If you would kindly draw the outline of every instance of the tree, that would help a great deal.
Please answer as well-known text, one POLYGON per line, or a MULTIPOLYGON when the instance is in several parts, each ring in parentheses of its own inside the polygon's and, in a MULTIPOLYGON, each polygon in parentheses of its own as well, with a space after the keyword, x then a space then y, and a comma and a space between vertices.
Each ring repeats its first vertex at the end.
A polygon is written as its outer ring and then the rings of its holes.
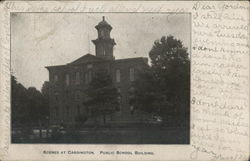
POLYGON ((102 116, 103 118, 103 122, 105 125, 106 121, 106 116, 111 114, 115 112, 118 109, 119 105, 118 96, 118 92, 114 85, 113 86, 112 80, 110 76, 107 72, 108 71, 100 70, 95 75, 87 90, 86 89, 87 100, 85 101, 85 105, 87 106, 90 111, 91 115, 91 117, 98 118, 96 117, 102 116))
POLYGON ((141 73, 139 79, 135 83, 135 107, 141 110, 152 113, 156 113, 163 116, 164 115, 172 113, 179 113, 183 110, 187 110, 189 108, 182 109, 179 107, 187 107, 189 103, 190 83, 190 61, 187 50, 183 45, 181 41, 176 39, 172 36, 167 37, 163 36, 160 40, 155 41, 152 48, 149 53, 149 56, 151 60, 151 66, 149 70, 143 73, 141 73))
POLYGON ((24 126, 31 125, 31 123, 37 125, 45 120, 49 113, 48 106, 48 100, 47 96, 44 95, 34 87, 30 87, 27 89, 20 83, 16 80, 15 76, 11 76, 11 83, 12 81, 11 88, 11 103, 12 119, 12 123, 14 126, 19 125, 24 126))
POLYGON ((183 101, 189 99, 190 83, 190 61, 187 50, 183 45, 181 41, 176 39, 172 36, 168 36, 167 38, 163 36, 159 41, 155 41, 153 47, 149 53, 153 70, 158 82, 161 87, 161 89, 165 89, 165 93, 168 98, 172 100, 177 99, 183 101))
POLYGON ((42 100, 41 100, 43 103, 43 111, 42 109, 43 121, 45 121, 48 125, 49 117, 49 95, 50 83, 47 81, 45 81, 41 89, 42 96, 42 100))
POLYGON ((137 79, 133 86, 134 87, 134 91, 129 94, 134 96, 135 97, 130 100, 130 104, 133 104, 135 108, 146 112, 152 113, 158 110, 156 108, 154 105, 154 101, 155 103, 157 99, 156 92, 157 94, 156 83, 155 77, 153 77, 153 74, 151 69, 148 70, 140 73, 139 74, 139 79, 137 79))
POLYGON ((49 97, 49 93, 50 83, 47 81, 45 81, 41 89, 41 92, 43 96, 48 97, 49 97))
POLYGON ((11 78, 11 110, 12 126, 19 126, 27 123, 28 122, 27 117, 27 110, 28 112, 27 105, 27 100, 26 102, 27 95, 27 91, 25 87, 21 84, 17 82, 16 77, 12 75, 11 78))
POLYGON ((49 114, 48 101, 46 97, 39 91, 34 87, 29 87, 27 90, 27 101, 29 112, 29 120, 38 125, 40 125, 46 121, 46 118, 49 114))

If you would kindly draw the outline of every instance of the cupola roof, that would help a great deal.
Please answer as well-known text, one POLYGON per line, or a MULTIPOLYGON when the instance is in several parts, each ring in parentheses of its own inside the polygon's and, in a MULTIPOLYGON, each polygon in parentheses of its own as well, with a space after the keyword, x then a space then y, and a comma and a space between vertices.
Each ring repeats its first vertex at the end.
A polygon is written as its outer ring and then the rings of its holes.
POLYGON ((105 16, 103 16, 103 18, 101 22, 100 21, 96 27, 95 25, 96 29, 105 28, 107 27, 108 28, 111 30, 112 28, 110 24, 107 24, 109 23, 105 20, 105 16))

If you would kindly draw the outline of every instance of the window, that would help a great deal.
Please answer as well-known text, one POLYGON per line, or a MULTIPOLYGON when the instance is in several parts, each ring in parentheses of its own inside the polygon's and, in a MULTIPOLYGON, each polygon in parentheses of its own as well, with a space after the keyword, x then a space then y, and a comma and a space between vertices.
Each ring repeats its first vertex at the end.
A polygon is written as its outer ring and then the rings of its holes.
POLYGON ((66 82, 67 87, 70 83, 70 79, 69 74, 66 74, 66 79, 65 77, 66 81, 66 82))
POLYGON ((121 93, 121 89, 119 88, 117 88, 117 92, 120 94, 121 93))
POLYGON ((135 89, 132 85, 129 89, 130 96, 132 94, 134 94, 135 90, 135 89))
POLYGON ((134 106, 132 104, 130 107, 130 112, 132 116, 134 113, 134 106))
POLYGON ((77 72, 76 73, 75 81, 76 85, 79 85, 80 83, 80 74, 81 73, 77 72))
POLYGON ((81 92, 82 101, 84 101, 84 103, 87 99, 87 95, 83 92, 81 92))
POLYGON ((105 31, 101 30, 101 37, 104 38, 104 32, 105 31))
POLYGON ((59 95, 56 91, 54 95, 55 95, 55 100, 58 101, 59 99, 59 95))
POLYGON ((54 75, 54 82, 57 82, 58 80, 58 75, 54 75))
POLYGON ((76 100, 80 100, 80 91, 76 91, 76 100))
POLYGON ((120 70, 118 68, 116 71, 116 82, 120 82, 120 76, 121 78, 120 70))
POLYGON ((80 105, 77 105, 77 113, 78 115, 81 114, 80 107, 80 105))
POLYGON ((94 66, 92 64, 88 64, 87 67, 89 69, 90 69, 94 66))
POLYGON ((89 82, 93 81, 92 80, 92 72, 91 71, 88 72, 89 74, 88 78, 89 76, 89 82))
POLYGON ((85 73, 85 83, 88 84, 92 81, 92 72, 91 71, 87 71, 89 72, 85 73))
POLYGON ((134 81, 135 79, 134 75, 135 71, 134 68, 130 68, 130 73, 129 71, 130 75, 130 81, 134 81))
POLYGON ((88 73, 85 73, 85 84, 88 84, 88 73))
POLYGON ((119 106, 118 107, 118 111, 121 111, 121 109, 122 98, 121 93, 121 88, 117 88, 118 96, 118 100, 119 106))
POLYGON ((65 92, 66 99, 69 98, 70 94, 69 96, 69 91, 67 89, 65 92))
POLYGON ((118 107, 118 111, 121 111, 122 98, 122 97, 119 93, 118 99, 118 103, 119 103, 118 107))
POLYGON ((85 74, 85 84, 89 84, 92 80, 92 71, 87 71, 85 74))

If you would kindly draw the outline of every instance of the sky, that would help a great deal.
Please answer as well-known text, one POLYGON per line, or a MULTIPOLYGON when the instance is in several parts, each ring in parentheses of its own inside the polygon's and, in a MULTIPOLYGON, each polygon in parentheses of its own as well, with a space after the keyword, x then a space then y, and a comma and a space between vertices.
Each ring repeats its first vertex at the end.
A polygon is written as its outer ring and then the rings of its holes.
POLYGON ((148 54, 153 45, 154 41, 159 39, 163 36, 173 35, 176 38, 182 41, 185 47, 190 51, 190 38, 191 26, 190 14, 181 13, 177 14, 159 13, 86 13, 12 13, 11 18, 11 68, 12 74, 16 77, 18 82, 22 83, 26 88, 31 87, 35 87, 40 91, 44 81, 48 81, 48 72, 45 66, 61 65, 69 63, 88 53, 95 55, 95 49, 94 44, 90 41, 97 38, 97 33, 95 26, 102 20, 102 16, 105 16, 105 19, 113 28, 111 32, 111 37, 115 39, 116 45, 114 48, 114 55, 116 59, 136 57, 148 57, 148 54))

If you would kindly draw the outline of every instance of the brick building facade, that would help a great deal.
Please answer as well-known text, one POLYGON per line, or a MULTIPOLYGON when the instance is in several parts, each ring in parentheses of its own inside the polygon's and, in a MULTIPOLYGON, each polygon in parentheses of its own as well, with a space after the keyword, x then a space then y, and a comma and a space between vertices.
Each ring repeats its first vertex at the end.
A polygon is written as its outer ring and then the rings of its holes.
MULTIPOLYGON (((115 114, 118 116, 119 120, 128 121, 131 119, 131 109, 134 107, 130 107, 129 102, 129 91, 132 87, 132 82, 136 80, 137 77, 140 70, 145 70, 148 66, 148 62, 147 58, 140 57, 136 58, 120 59, 115 59, 113 52, 113 48, 115 44, 116 46, 115 40, 110 37, 110 33, 112 29, 111 25, 107 23, 103 16, 103 20, 95 27, 98 33, 98 37, 96 40, 92 40, 95 46, 96 55, 87 54, 72 62, 64 65, 54 66, 47 66, 49 73, 49 79, 50 89, 49 87, 50 98, 49 102, 50 108, 50 124, 58 124, 62 123, 69 124, 74 124, 77 115, 86 112, 86 108, 84 105, 84 100, 86 97, 84 93, 92 79, 95 72, 101 69, 106 69, 110 73, 113 82, 121 96, 120 110, 115 114)), ((117 121, 115 118, 113 121, 117 121)))

